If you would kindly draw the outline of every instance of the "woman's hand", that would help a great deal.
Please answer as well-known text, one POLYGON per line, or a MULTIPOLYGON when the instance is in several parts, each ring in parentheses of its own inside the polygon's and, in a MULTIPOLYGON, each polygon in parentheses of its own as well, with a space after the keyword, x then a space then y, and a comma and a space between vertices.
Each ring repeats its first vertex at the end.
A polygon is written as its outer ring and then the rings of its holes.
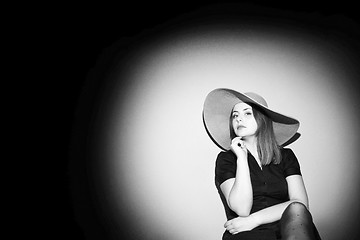
POLYGON ((247 216, 249 217, 238 217, 230 220, 225 223, 224 226, 232 235, 236 234, 240 232, 249 231, 253 229, 258 226, 258 225, 252 215, 247 216))
POLYGON ((235 137, 232 141, 230 148, 234 153, 237 157, 239 159, 247 159, 247 149, 244 142, 241 139, 241 137, 235 137))

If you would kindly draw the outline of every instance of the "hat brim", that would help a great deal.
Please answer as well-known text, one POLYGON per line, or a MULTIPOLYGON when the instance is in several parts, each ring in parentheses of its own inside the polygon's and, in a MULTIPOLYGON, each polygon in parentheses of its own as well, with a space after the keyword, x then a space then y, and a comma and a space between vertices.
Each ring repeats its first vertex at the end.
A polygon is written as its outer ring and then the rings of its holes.
POLYGON ((255 94, 243 94, 230 89, 220 88, 212 91, 207 95, 204 105, 203 112, 203 120, 207 133, 216 145, 225 150, 229 150, 231 142, 230 129, 230 124, 229 119, 234 105, 240 102, 244 102, 250 104, 255 105, 263 111, 273 122, 274 133, 278 145, 285 146, 295 141, 300 136, 297 132, 300 124, 299 121, 294 118, 281 114, 268 108, 266 102, 262 102, 263 99, 259 96, 261 99, 255 99, 257 95, 255 94), (294 137, 295 133, 298 136, 294 137))

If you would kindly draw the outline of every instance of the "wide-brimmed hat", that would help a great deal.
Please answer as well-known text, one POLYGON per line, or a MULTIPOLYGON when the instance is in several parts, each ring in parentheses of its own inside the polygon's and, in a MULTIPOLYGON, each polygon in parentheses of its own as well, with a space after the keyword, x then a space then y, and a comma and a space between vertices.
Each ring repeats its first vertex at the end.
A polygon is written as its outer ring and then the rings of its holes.
POLYGON ((267 104, 264 98, 255 93, 247 92, 249 93, 240 93, 230 89, 221 88, 211 91, 206 97, 203 110, 203 120, 207 133, 216 145, 225 150, 229 150, 231 142, 230 127, 230 118, 232 110, 235 104, 242 102, 255 106, 273 121, 273 127, 276 140, 278 145, 286 146, 298 139, 300 135, 297 131, 300 125, 299 121, 294 118, 284 115, 269 109, 267 104))

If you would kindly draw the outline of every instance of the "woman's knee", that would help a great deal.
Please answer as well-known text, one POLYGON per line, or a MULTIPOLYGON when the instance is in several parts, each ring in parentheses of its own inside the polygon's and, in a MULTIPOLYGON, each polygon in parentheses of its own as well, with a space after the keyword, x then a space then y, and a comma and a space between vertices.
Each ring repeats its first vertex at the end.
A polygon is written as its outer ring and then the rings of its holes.
POLYGON ((295 202, 290 203, 286 210, 288 209, 292 211, 308 211, 306 206, 303 203, 295 201, 295 202))
POLYGON ((312 217, 306 206, 302 203, 298 202, 293 202, 286 208, 281 218, 280 224, 281 228, 281 234, 283 237, 283 239, 295 239, 293 238, 302 239, 321 239, 315 236, 319 236, 315 227, 312 221, 312 217))
POLYGON ((302 217, 307 217, 311 219, 312 219, 311 215, 307 208, 303 203, 299 202, 292 202, 285 210, 283 214, 282 218, 292 218, 301 216, 302 217))

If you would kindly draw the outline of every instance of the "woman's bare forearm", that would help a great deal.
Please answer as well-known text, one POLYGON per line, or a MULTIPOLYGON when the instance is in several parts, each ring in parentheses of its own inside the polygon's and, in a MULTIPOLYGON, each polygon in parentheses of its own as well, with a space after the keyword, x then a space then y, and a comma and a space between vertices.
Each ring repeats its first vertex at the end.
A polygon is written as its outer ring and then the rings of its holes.
MULTIPOLYGON (((298 200, 290 200, 285 202, 284 202, 261 210, 257 212, 252 213, 249 217, 254 221, 255 221, 257 226, 277 221, 281 219, 282 215, 285 210, 291 203, 296 202, 302 202, 298 200)), ((306 207, 306 203, 302 203, 305 205, 306 207)))
POLYGON ((237 163, 236 177, 232 188, 229 195, 228 202, 230 208, 240 216, 249 216, 252 207, 253 201, 253 194, 251 182, 250 177, 250 173, 248 164, 247 159, 242 160, 238 160, 237 163))
POLYGON ((288 201, 283 203, 282 203, 263 209, 257 212, 251 214, 251 218, 255 221, 257 226, 264 224, 271 223, 280 220, 283 213, 290 203, 294 201, 288 201))

